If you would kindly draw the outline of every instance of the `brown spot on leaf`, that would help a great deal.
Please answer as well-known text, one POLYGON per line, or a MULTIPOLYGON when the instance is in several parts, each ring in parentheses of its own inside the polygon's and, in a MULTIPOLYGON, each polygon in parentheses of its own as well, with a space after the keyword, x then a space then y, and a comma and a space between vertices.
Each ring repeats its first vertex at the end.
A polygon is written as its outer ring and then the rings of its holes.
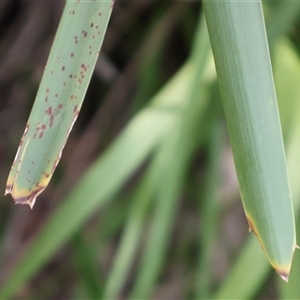
POLYGON ((87 68, 85 64, 81 64, 81 69, 82 67, 85 72, 87 71, 87 68))
POLYGON ((52 127, 54 119, 53 113, 50 117, 50 122, 49 127, 52 127))
POLYGON ((251 220, 249 219, 251 218, 247 218, 248 223, 249 227, 249 232, 254 232, 255 234, 254 227, 251 220))
POLYGON ((46 111, 46 112, 50 117, 52 113, 52 106, 48 107, 48 109, 46 111))

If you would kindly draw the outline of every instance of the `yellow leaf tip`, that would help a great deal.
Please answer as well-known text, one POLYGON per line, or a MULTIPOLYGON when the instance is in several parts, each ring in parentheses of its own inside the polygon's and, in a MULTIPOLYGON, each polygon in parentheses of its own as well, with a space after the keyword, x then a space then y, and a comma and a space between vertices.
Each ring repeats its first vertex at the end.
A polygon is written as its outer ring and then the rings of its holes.
POLYGON ((273 267, 280 277, 286 282, 288 282, 291 266, 291 264, 281 265, 276 264, 272 264, 273 267))
POLYGON ((32 210, 37 197, 45 188, 46 187, 40 187, 29 193, 25 190, 19 190, 14 187, 14 189, 8 188, 6 190, 5 195, 10 193, 15 203, 16 204, 29 205, 29 206, 32 210))

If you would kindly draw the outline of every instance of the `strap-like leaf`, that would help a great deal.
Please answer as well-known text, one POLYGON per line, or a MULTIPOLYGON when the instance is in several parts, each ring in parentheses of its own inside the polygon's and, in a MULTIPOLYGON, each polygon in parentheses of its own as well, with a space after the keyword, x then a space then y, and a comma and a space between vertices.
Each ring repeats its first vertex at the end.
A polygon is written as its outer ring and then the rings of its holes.
POLYGON ((63 148, 80 110, 102 43, 112 8, 112 1, 67 1, 61 20, 35 101, 7 181, 6 194, 11 193, 16 203, 27 204, 32 208, 38 195, 46 188, 60 159, 63 148))
POLYGON ((250 230, 254 232, 271 264, 283 279, 287 281, 293 255, 296 247, 294 217, 287 174, 284 150, 270 60, 261 3, 260 1, 251 2, 247 1, 204 1, 204 5, 215 61, 229 135, 232 148, 244 207, 250 230))

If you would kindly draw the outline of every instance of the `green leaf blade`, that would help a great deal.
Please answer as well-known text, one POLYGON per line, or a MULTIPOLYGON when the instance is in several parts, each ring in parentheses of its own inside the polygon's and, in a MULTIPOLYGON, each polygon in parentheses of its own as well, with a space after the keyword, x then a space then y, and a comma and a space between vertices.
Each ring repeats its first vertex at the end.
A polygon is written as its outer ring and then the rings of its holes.
POLYGON ((214 54, 225 115, 236 167, 244 209, 248 220, 250 230, 254 231, 263 249, 271 264, 283 279, 287 281, 293 255, 296 246, 294 217, 286 167, 285 157, 274 86, 262 11, 261 2, 224 2, 220 1, 208 2, 204 1, 204 5, 214 54))
POLYGON ((59 161, 66 141, 79 113, 103 40, 112 8, 112 1, 96 2, 92 1, 86 2, 78 2, 70 1, 66 3, 62 17, 49 57, 37 95, 18 150, 7 181, 6 194, 11 193, 16 203, 27 204, 32 208, 38 195, 46 188, 59 161))

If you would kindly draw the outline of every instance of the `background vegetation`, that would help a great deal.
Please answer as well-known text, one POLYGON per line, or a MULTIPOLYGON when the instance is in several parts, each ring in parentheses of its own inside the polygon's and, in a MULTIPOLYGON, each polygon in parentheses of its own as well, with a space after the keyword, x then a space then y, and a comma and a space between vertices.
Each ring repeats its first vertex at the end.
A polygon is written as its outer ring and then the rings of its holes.
MULTIPOLYGON (((39 197, 33 210, 23 206, 14 206, 9 197, 2 197, 0 215, 1 245, 0 298, 41 299, 82 299, 117 298, 190 299, 211 298, 300 299, 298 283, 300 258, 296 251, 289 284, 283 283, 271 269, 257 241, 249 233, 241 202, 219 96, 213 62, 200 2, 116 1, 112 16, 99 59, 81 112, 64 151, 61 161, 48 188, 39 197)), ((0 132, 2 136, 0 140, 0 183, 4 192, 6 179, 34 99, 63 7, 63 2, 41 2, 11 1, 0 3, 0 132)), ((299 87, 300 69, 299 4, 295 2, 265 2, 264 6, 288 161, 288 167, 296 215, 299 211, 300 195, 299 181, 300 149, 299 87)))

